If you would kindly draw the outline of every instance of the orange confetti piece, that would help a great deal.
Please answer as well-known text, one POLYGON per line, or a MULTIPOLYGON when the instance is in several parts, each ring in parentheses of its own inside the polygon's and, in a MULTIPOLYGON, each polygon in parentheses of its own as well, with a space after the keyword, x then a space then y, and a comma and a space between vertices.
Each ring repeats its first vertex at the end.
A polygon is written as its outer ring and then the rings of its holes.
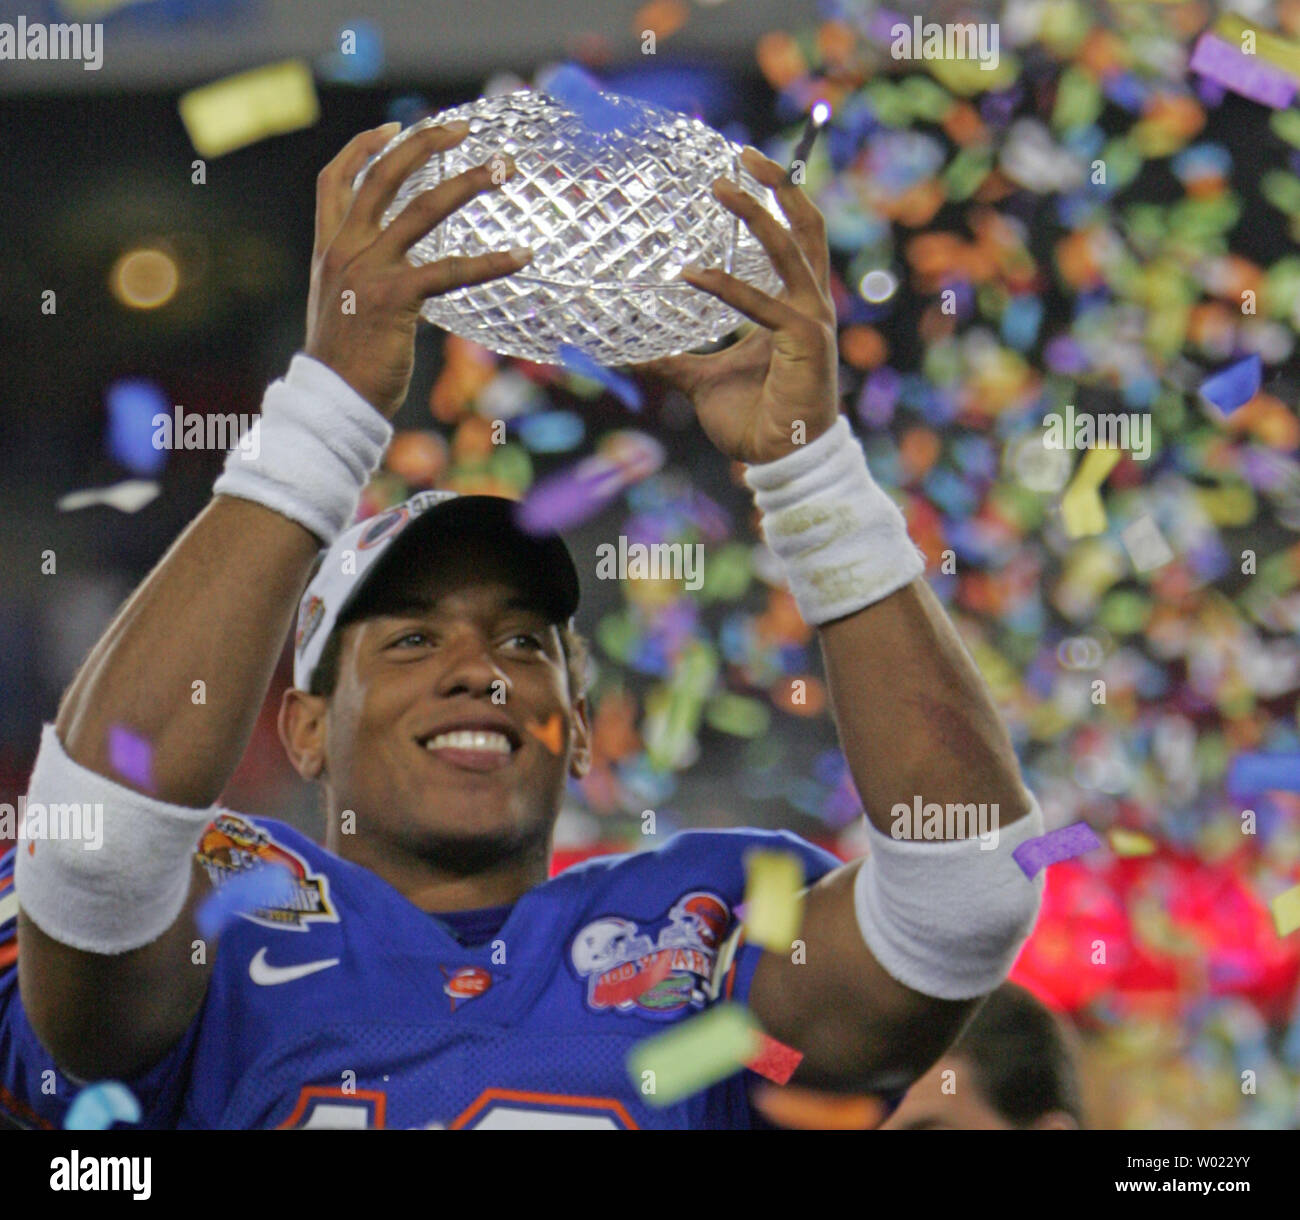
POLYGON ((863 1130, 876 1128, 885 1116, 884 1103, 876 1097, 838 1095, 789 1086, 782 1087, 766 1084, 756 1088, 752 1095, 753 1104, 769 1121, 780 1127, 810 1130, 863 1130))
POLYGON ((633 33, 638 36, 645 32, 652 32, 659 38, 668 38, 684 25, 689 15, 689 10, 681 0, 652 0, 639 8, 633 18, 633 33))
POLYGON ((527 728, 528 732, 540 741, 552 754, 558 755, 562 752, 563 740, 563 721, 559 714, 553 712, 546 722, 529 724, 527 728))
POLYGON ((812 717, 819 715, 826 706, 826 693, 824 684, 815 676, 805 675, 780 684, 772 692, 773 702, 777 707, 794 715, 812 717))
POLYGON ((840 335, 839 345, 841 357, 852 367, 863 369, 871 369, 879 366, 886 358, 888 349, 885 340, 875 328, 863 325, 854 325, 846 328, 840 335))
POLYGON ((774 90, 783 91, 808 72, 808 65, 795 39, 789 33, 774 31, 761 36, 756 47, 756 58, 761 71, 774 90))
POLYGON ((447 463, 447 447, 443 439, 433 432, 409 430, 395 433, 385 458, 385 466, 412 486, 433 487, 445 471, 447 463))

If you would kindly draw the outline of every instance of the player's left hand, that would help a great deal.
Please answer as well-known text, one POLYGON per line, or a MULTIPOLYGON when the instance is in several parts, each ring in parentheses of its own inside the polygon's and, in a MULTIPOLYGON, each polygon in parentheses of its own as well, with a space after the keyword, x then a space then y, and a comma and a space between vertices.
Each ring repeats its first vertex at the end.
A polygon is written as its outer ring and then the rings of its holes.
POLYGON ((636 366, 636 370, 663 378, 687 395, 708 438, 727 456, 751 465, 774 460, 813 440, 835 422, 839 409, 836 317, 829 286, 829 256, 824 218, 800 188, 789 181, 783 167, 749 147, 741 161, 760 183, 771 188, 790 226, 789 232, 751 195, 724 178, 714 182, 713 191, 720 203, 743 221, 768 254, 785 287, 778 299, 719 269, 685 269, 681 278, 743 313, 758 326, 741 340, 717 354, 669 356, 636 366))

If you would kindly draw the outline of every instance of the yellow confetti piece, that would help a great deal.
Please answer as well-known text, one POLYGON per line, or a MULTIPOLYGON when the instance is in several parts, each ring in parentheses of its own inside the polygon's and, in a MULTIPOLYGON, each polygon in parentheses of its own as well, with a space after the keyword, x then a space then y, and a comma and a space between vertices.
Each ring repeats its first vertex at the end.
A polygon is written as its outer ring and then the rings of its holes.
POLYGON ((1247 32, 1254 34, 1255 54, 1282 69, 1294 78, 1300 80, 1300 45, 1252 24, 1234 13, 1223 13, 1215 23, 1214 32, 1241 50, 1245 51, 1242 35, 1247 32))
POLYGON ((1122 455, 1122 450, 1114 448, 1091 449, 1080 464, 1073 479, 1063 495, 1060 508, 1067 536, 1074 538, 1101 534, 1107 529, 1107 517, 1098 490, 1122 455))
POLYGON ((1279 937, 1284 937, 1300 928, 1300 884, 1283 892, 1273 899, 1270 906, 1279 937))
POLYGON ((219 80, 183 94, 179 101, 179 112, 194 147, 204 157, 216 157, 269 137, 311 126, 319 119, 319 106, 310 69, 303 60, 287 60, 219 80))
POLYGON ((803 869, 799 858, 790 853, 777 851, 754 851, 746 855, 747 882, 744 902, 746 908, 744 922, 746 940, 776 952, 788 952, 792 941, 797 937, 801 925, 803 904, 803 869))
POLYGON ((1135 857, 1153 854, 1157 848, 1155 842, 1143 833, 1113 827, 1108 833, 1109 842, 1114 853, 1121 857, 1135 857))
POLYGON ((699 1092, 737 1072, 762 1049, 762 1030, 748 1009, 739 1004, 720 1004, 664 1032, 637 1043, 629 1052, 627 1066, 633 1084, 649 1106, 667 1107, 686 1097, 699 1092))

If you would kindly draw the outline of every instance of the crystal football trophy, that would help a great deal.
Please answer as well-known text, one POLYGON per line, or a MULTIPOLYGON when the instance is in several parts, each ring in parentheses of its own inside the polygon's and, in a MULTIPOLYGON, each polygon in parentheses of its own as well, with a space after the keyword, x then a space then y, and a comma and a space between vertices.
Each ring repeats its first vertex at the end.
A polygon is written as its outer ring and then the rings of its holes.
POLYGON ((600 364, 618 365, 682 352, 721 338, 746 320, 735 310, 677 277, 684 265, 720 267, 765 292, 777 294, 782 285, 767 255, 748 228, 714 198, 710 185, 719 176, 737 182, 785 224, 772 193, 741 166, 739 147, 697 119, 634 99, 601 93, 605 114, 615 117, 595 131, 576 111, 542 93, 521 91, 464 104, 419 122, 394 138, 383 152, 420 129, 463 119, 470 132, 455 148, 434 157, 407 178, 382 220, 386 226, 417 194, 502 152, 514 158, 516 175, 455 211, 408 252, 414 264, 526 245, 534 251, 532 262, 508 277, 428 299, 421 312, 431 323, 497 352, 541 363, 559 363, 561 345, 576 346, 600 364))

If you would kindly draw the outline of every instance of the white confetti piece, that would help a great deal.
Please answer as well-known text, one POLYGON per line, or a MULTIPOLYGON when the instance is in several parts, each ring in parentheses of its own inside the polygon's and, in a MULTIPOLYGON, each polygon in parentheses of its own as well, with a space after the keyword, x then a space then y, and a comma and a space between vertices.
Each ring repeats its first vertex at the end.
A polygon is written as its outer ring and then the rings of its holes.
POLYGON ((110 507, 126 513, 137 512, 155 499, 160 494, 160 484, 150 480, 128 480, 111 486, 87 489, 67 494, 58 500, 56 507, 59 511, 69 512, 100 505, 110 507))

